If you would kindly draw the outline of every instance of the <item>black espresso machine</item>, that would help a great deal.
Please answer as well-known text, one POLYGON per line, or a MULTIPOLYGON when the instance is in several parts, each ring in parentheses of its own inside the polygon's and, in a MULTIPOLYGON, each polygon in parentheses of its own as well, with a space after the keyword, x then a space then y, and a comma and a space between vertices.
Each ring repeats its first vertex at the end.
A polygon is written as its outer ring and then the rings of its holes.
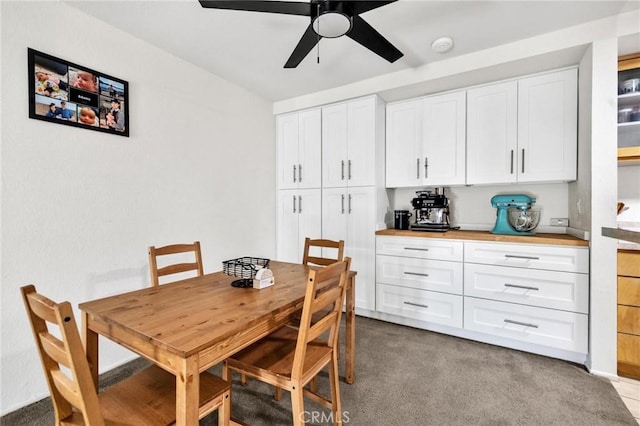
POLYGON ((417 197, 412 199, 412 205, 414 209, 413 222, 410 226, 410 230, 419 231, 445 232, 451 228, 449 221, 449 201, 444 193, 444 187, 441 193, 437 187, 434 191, 426 190, 416 191, 417 197))

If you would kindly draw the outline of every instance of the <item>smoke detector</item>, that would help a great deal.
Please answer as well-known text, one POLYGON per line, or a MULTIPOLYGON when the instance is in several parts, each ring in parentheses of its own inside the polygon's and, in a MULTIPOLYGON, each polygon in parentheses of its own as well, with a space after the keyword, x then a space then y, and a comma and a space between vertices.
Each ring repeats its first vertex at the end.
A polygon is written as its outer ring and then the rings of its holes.
POLYGON ((437 39, 433 42, 431 46, 433 50, 439 53, 444 53, 450 50, 453 46, 453 40, 449 37, 442 37, 437 39))

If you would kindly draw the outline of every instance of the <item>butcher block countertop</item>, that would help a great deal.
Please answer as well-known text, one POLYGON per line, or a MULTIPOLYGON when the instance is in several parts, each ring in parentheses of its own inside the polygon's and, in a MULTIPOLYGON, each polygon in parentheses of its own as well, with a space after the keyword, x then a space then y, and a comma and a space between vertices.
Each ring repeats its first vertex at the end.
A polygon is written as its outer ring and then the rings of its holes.
POLYGON ((387 236, 394 236, 445 239, 468 240, 499 242, 539 244, 558 245, 589 247, 589 242, 567 234, 540 233, 534 236, 502 235, 492 234, 487 231, 478 231, 450 230, 446 232, 429 232, 405 230, 388 229, 376 231, 376 235, 387 236))

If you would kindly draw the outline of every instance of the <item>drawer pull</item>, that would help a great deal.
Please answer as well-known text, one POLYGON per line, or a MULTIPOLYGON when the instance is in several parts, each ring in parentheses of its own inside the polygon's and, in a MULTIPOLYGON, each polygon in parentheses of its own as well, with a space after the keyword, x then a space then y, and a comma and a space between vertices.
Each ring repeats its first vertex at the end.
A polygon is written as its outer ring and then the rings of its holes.
POLYGON ((532 290, 538 291, 539 289, 538 287, 526 286, 512 284, 506 283, 505 282, 504 286, 507 287, 523 289, 532 290))
POLYGON ((526 259, 535 260, 539 260, 539 257, 530 256, 514 255, 505 254, 505 258, 509 258, 526 259))
POLYGON ((427 277, 430 275, 425 273, 409 272, 405 271, 404 274, 408 275, 421 276, 427 277))
POLYGON ((428 305, 421 304, 405 301, 403 303, 408 305, 415 306, 419 307, 428 308, 428 305))
POLYGON ((524 326, 534 328, 538 328, 539 326, 535 324, 530 323, 526 323, 512 320, 508 319, 504 319, 504 322, 507 323, 524 326))
POLYGON ((429 251, 429 249, 427 248, 420 248, 408 247, 404 247, 405 250, 422 251, 429 251))

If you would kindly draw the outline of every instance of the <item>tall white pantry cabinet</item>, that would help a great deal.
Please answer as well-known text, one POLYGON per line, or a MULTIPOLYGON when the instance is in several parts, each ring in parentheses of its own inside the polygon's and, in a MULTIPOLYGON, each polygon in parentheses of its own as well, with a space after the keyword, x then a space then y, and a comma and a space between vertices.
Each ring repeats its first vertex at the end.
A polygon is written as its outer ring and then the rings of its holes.
MULTIPOLYGON (((356 284, 356 309, 362 314, 375 310, 375 231, 385 227, 385 218, 390 218, 388 198, 384 185, 384 166, 385 104, 378 96, 369 96, 364 98, 328 105, 315 109, 277 116, 278 199, 277 204, 277 260, 301 262, 304 237, 345 240, 345 256, 352 257, 352 269, 357 271, 356 284), (290 160, 296 156, 286 151, 292 147, 299 147, 303 138, 305 143, 312 141, 317 144, 317 149, 305 145, 304 152, 319 152, 313 167, 290 160), (293 183, 281 178, 288 175, 290 181, 297 180, 298 185, 305 183, 305 170, 315 170, 319 166, 320 183, 317 188, 289 189, 293 183), (296 132, 288 128, 295 125, 289 122, 297 118, 297 125, 301 126, 301 116, 314 116, 314 125, 306 124, 305 129, 316 129, 315 137, 300 130, 296 132), (302 164, 302 183, 296 174, 302 164), (297 202, 299 193, 302 197, 302 212, 297 202), (298 134, 298 145, 290 141, 298 134)), ((306 178, 315 181, 318 176, 314 175, 306 178)))

